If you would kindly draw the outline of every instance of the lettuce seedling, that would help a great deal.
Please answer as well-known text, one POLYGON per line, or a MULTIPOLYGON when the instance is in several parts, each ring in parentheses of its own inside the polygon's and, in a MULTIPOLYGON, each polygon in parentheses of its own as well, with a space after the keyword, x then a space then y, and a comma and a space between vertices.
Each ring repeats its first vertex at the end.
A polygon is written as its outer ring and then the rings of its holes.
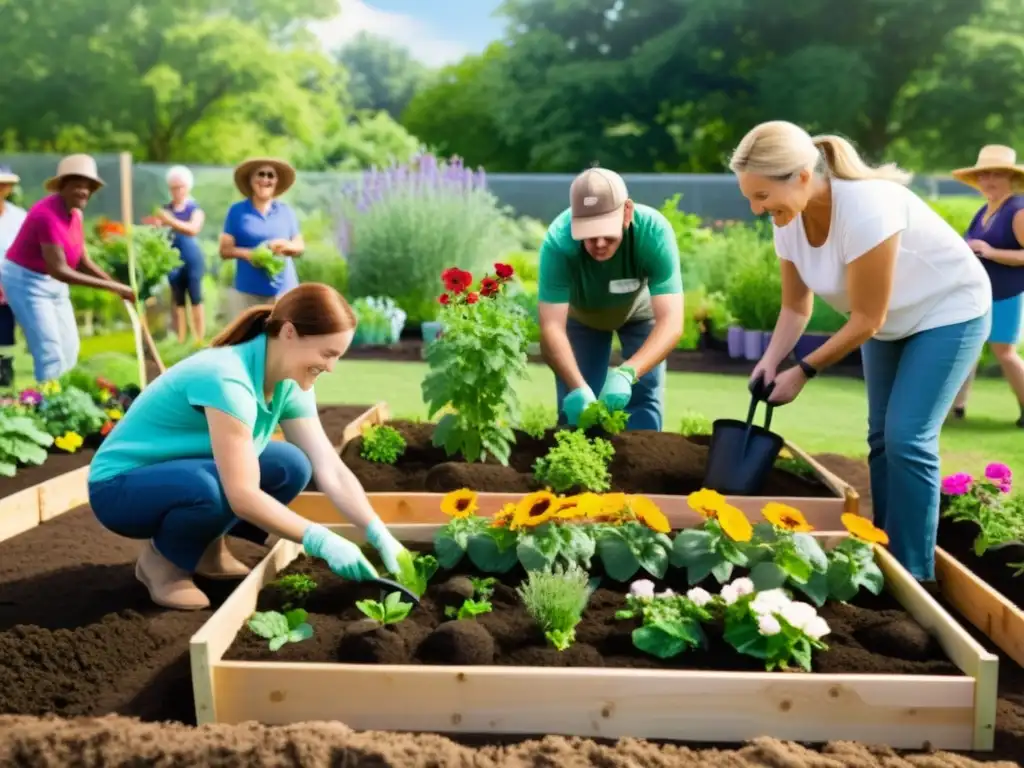
POLYGON ((493 577, 473 577, 469 577, 474 589, 474 597, 484 601, 489 601, 493 594, 497 579, 493 577))
POLYGON ((401 433, 393 427, 386 425, 374 425, 366 428, 364 432, 359 456, 369 461, 388 464, 394 464, 400 456, 404 454, 407 444, 401 433))
POLYGON ((381 601, 367 599, 356 601, 356 607, 369 618, 383 625, 398 623, 405 619, 413 607, 411 603, 401 602, 402 594, 399 592, 391 592, 381 601))
POLYGON ((598 400, 590 404, 582 413, 578 421, 578 428, 583 431, 599 426, 608 434, 615 435, 623 431, 626 427, 629 417, 627 412, 623 410, 610 411, 606 404, 598 400))
POLYGON ((560 493, 575 489, 594 492, 604 492, 610 488, 611 476, 608 468, 615 451, 612 444, 602 438, 589 439, 583 432, 563 429, 554 434, 556 445, 551 448, 545 456, 537 459, 534 464, 534 477, 541 483, 560 493))
POLYGON ((448 606, 445 611, 445 615, 449 618, 455 618, 460 620, 472 618, 492 611, 492 604, 487 600, 466 599, 460 607, 448 606))
POLYGON ((303 605, 312 591, 318 586, 316 581, 311 577, 305 574, 288 574, 276 580, 273 584, 284 593, 286 600, 283 607, 286 611, 303 605))
POLYGON ((418 597, 422 597, 426 590, 430 579, 438 571, 439 563, 435 556, 427 554, 421 554, 415 555, 405 549, 397 558, 399 567, 396 577, 399 583, 414 593, 418 597))
POLYGON ((295 609, 282 614, 275 611, 254 613, 247 623, 248 628, 255 634, 269 641, 269 649, 275 653, 287 643, 305 640, 313 637, 313 627, 307 622, 308 614, 304 609, 295 609))

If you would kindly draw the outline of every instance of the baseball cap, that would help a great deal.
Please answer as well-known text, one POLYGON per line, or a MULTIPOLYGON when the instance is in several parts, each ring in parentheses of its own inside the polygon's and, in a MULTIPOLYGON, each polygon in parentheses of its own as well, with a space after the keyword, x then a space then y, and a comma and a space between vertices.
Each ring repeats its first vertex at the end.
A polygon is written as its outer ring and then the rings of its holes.
POLYGON ((603 168, 591 168, 578 175, 574 180, 570 189, 571 227, 571 236, 576 241, 600 237, 617 238, 622 236, 624 207, 628 197, 625 182, 619 174, 603 168))

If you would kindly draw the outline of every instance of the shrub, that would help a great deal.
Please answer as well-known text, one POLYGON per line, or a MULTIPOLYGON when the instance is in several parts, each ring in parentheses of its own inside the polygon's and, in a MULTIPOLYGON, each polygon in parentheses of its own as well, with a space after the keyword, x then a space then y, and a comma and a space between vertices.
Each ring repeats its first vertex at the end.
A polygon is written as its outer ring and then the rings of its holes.
POLYGON ((728 308, 738 324, 747 330, 769 330, 773 328, 781 309, 781 279, 774 251, 769 242, 768 248, 761 248, 755 256, 737 266, 729 278, 726 290, 728 308))
POLYGON ((506 218, 495 197, 487 191, 484 174, 463 167, 460 162, 440 163, 431 155, 423 155, 408 164, 364 173, 360 182, 342 190, 341 217, 337 223, 338 245, 349 261, 348 288, 351 295, 390 295, 407 313, 409 322, 416 323, 434 319, 437 313, 436 276, 452 264, 465 270, 481 272, 508 248, 506 218))

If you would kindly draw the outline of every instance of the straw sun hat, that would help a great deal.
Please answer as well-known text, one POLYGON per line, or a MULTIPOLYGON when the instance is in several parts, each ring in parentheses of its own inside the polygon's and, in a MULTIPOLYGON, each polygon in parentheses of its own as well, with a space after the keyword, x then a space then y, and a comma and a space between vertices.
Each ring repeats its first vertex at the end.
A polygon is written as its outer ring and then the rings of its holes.
POLYGON ((5 185, 9 184, 12 185, 20 183, 20 177, 11 170, 9 166, 4 165, 0 165, 0 183, 5 185))
POLYGON ((77 154, 64 157, 58 164, 56 175, 50 178, 44 183, 44 187, 47 191, 54 192, 58 191, 62 180, 67 177, 74 176, 85 178, 91 181, 96 185, 97 189, 103 187, 104 183, 98 174, 97 164, 91 156, 84 154, 77 154))
POLYGON ((283 195, 294 183, 296 176, 296 171, 290 164, 281 159, 265 157, 258 157, 245 160, 236 167, 234 173, 234 182, 239 191, 247 198, 252 196, 253 192, 251 182, 251 175, 262 166, 270 166, 274 168, 277 174, 277 184, 275 190, 275 197, 283 195))
POLYGON ((980 150, 975 166, 953 170, 951 175, 959 181, 977 189, 978 185, 976 178, 978 173, 986 171, 1006 171, 1015 175, 1014 183, 1019 186, 1024 185, 1024 165, 1017 164, 1015 151, 1010 147, 1002 145, 987 145, 980 150))

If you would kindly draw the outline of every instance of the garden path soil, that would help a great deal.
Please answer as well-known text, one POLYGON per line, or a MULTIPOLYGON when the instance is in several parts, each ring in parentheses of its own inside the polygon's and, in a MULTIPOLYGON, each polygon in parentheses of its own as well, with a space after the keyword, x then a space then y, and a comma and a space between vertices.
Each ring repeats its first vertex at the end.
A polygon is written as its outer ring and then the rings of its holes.
MULTIPOLYGON (((551 429, 540 440, 518 430, 509 466, 503 466, 490 458, 487 463, 467 463, 457 456, 449 459, 443 448, 432 446, 433 423, 394 420, 387 423, 402 434, 407 444, 405 452, 394 465, 371 462, 360 457, 363 437, 356 437, 342 452, 343 458, 367 491, 446 492, 466 487, 479 491, 523 493, 543 487, 533 476, 534 461, 546 454, 555 443, 551 429)), ((630 493, 665 494, 687 494, 700 489, 704 476, 708 452, 707 439, 691 438, 672 432, 635 431, 607 437, 616 452, 609 466, 612 477, 612 490, 630 493)), ((762 495, 781 497, 828 497, 833 493, 821 482, 777 469, 771 473, 762 495)))
MULTIPOLYGON (((194 722, 187 639, 210 616, 210 611, 188 614, 154 608, 131 572, 138 544, 104 532, 84 507, 0 544, 0 705, 0 714, 60 714, 74 719, 0 716, 0 766, 35 768, 216 765, 225 768, 257 766, 364 766, 376 768, 519 768, 560 765, 569 768, 687 768, 695 766, 826 768, 923 768, 1018 765, 1024 758, 1024 684, 1006 673, 1013 665, 1003 661, 996 752, 971 758, 946 753, 909 755, 886 748, 839 742, 816 749, 765 738, 736 749, 666 745, 629 739, 614 744, 570 738, 515 739, 461 738, 460 743, 438 736, 353 731, 339 723, 316 723, 271 728, 253 724, 196 728, 154 721, 194 722)), ((256 562, 263 550, 252 545, 232 544, 233 551, 249 564, 256 562)), ((217 606, 231 585, 222 592, 209 591, 217 606)), ((824 462, 844 477, 841 463, 824 462)), ((866 502, 870 499, 866 485, 858 487, 866 502)))

